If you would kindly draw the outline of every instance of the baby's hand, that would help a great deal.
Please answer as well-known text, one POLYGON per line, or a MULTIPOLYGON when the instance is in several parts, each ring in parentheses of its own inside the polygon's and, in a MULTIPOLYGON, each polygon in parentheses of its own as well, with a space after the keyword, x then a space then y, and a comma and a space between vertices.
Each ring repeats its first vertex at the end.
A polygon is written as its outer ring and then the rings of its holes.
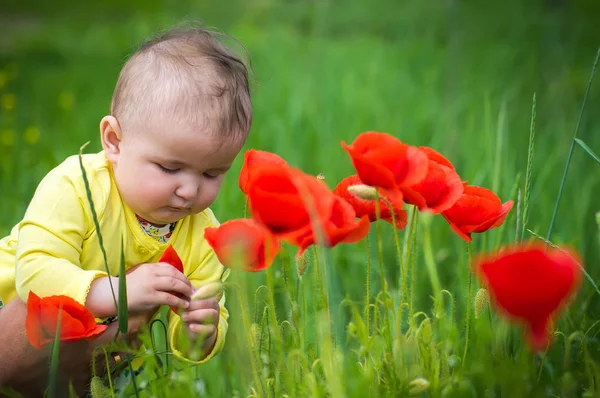
POLYGON ((164 263, 145 263, 137 266, 129 271, 126 278, 128 308, 129 312, 134 313, 146 312, 161 305, 167 305, 182 308, 188 308, 189 304, 189 299, 193 292, 192 285, 184 274, 174 268, 172 265, 164 263))
POLYGON ((182 318, 187 335, 193 343, 200 339, 202 343, 202 350, 205 355, 211 350, 215 343, 217 337, 217 333, 220 315, 220 307, 218 301, 214 296, 209 298, 192 300, 189 306, 182 315, 182 318))

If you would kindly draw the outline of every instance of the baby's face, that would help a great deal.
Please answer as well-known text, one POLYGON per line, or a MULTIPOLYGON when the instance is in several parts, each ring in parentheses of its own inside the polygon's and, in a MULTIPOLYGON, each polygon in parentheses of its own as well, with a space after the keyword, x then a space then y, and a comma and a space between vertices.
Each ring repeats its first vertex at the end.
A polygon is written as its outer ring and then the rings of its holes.
POLYGON ((124 132, 118 160, 114 166, 115 179, 122 198, 136 214, 154 224, 173 223, 188 215, 201 212, 211 205, 216 198, 225 174, 242 148, 243 139, 225 138, 209 134, 194 126, 175 127, 166 123, 148 125, 147 130, 132 133, 124 132))

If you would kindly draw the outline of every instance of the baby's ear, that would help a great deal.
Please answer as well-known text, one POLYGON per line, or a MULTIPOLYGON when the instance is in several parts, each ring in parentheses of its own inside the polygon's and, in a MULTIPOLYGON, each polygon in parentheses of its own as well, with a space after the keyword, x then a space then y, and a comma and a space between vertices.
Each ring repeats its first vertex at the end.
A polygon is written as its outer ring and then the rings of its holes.
POLYGON ((120 126, 117 120, 114 116, 105 116, 100 123, 100 128, 101 142, 107 158, 111 162, 115 163, 120 152, 121 132, 120 126))

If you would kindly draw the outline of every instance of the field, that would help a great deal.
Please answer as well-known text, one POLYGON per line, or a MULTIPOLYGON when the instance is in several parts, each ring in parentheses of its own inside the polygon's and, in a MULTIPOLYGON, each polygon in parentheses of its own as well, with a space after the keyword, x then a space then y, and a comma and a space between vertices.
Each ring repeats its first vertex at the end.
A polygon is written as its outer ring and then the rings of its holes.
MULTIPOLYGON (((151 366, 135 380, 139 396, 316 396, 406 396, 411 389, 416 396, 539 397, 600 396, 600 316, 599 263, 600 164, 573 140, 574 134, 593 152, 600 153, 600 81, 593 81, 581 112, 600 40, 594 19, 600 12, 596 2, 523 2, 420 1, 234 1, 224 4, 195 1, 113 1, 81 5, 63 0, 34 7, 8 0, 0 6, 0 230, 2 237, 20 220, 39 181, 51 169, 90 140, 85 152, 100 151, 98 123, 108 110, 114 84, 124 60, 146 36, 186 19, 201 20, 237 38, 247 49, 252 61, 254 121, 246 147, 275 152, 308 174, 323 174, 330 188, 354 172, 350 158, 340 145, 367 131, 389 132, 410 145, 434 147, 452 161, 464 181, 494 190, 503 202, 514 199, 515 205, 502 227, 475 236, 469 250, 475 255, 517 240, 551 236, 552 243, 576 248, 588 273, 573 303, 558 321, 555 340, 545 353, 530 353, 518 326, 507 322, 489 306, 476 316, 473 301, 480 283, 474 278, 469 300, 467 246, 440 216, 420 215, 414 227, 398 232, 403 259, 411 259, 405 298, 393 230, 389 224, 372 225, 369 241, 312 252, 305 275, 298 277, 294 248, 288 245, 272 267, 261 273, 233 272, 230 281, 242 289, 228 289, 230 328, 224 351, 205 365, 190 368, 169 360, 169 366, 151 366), (401 334, 389 326, 402 307, 404 316, 401 334), (371 328, 364 325, 367 284, 369 289, 371 328), (535 136, 533 150, 529 146, 535 95, 535 136), (432 268, 444 293, 431 289, 432 268), (382 294, 381 269, 386 277, 388 295, 382 294), (526 188, 527 166, 531 167, 530 188, 526 188), (527 223, 523 225, 524 207, 528 209, 527 223)), ((237 183, 243 156, 235 162, 212 209, 221 221, 244 217, 245 203, 237 183)))

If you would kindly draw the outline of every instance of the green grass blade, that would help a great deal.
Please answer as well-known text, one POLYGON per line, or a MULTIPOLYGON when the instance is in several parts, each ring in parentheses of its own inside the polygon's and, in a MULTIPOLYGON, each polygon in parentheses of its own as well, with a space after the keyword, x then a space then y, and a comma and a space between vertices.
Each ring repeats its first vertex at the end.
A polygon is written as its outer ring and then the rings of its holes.
MULTIPOLYGON (((598 294, 600 295, 600 289, 594 281, 593 279, 585 269, 578 261, 577 263, 578 265, 587 279, 595 289, 598 294)), ((559 247, 547 239, 546 239, 532 231, 528 229, 527 231, 535 237, 543 241, 550 246, 556 248, 560 249, 560 247, 559 247)))
POLYGON ((59 361, 60 339, 61 320, 62 310, 62 304, 59 309, 58 314, 57 324, 55 338, 52 346, 51 355, 50 369, 49 380, 48 397, 51 398, 57 397, 57 387, 58 367, 59 361))
POLYGON ((575 142, 581 146, 596 162, 600 163, 600 157, 599 157, 586 145, 581 139, 575 138, 575 142))
POLYGON ((505 126, 506 116, 506 103, 504 100, 501 105, 500 111, 498 117, 496 132, 496 137, 494 161, 493 171, 492 188, 493 192, 498 192, 500 188, 500 182, 502 171, 502 157, 504 145, 505 126))
MULTIPOLYGON (((100 247, 102 253, 105 266, 105 270, 110 276, 110 270, 108 264, 107 258, 106 251, 103 244, 103 238, 100 229, 98 218, 95 209, 87 175, 87 174, 83 165, 82 154, 83 149, 90 143, 88 142, 80 147, 79 154, 79 163, 83 178, 88 202, 90 206, 92 214, 93 221, 98 235, 98 239, 100 247)), ((114 288, 111 281, 109 279, 109 283, 114 303, 116 308, 118 308, 114 288)))
POLYGON ((580 125, 592 82, 595 75, 598 62, 600 58, 600 48, 599 48, 594 62, 584 97, 579 116, 567 159, 561 183, 555 205, 552 217, 547 236, 547 240, 550 241, 552 236, 553 229, 558 211, 560 201, 567 176, 570 163, 574 149, 574 147, 580 125))
POLYGON ((126 272, 124 252, 124 243, 122 238, 121 247, 120 269, 119 272, 119 285, 118 308, 118 313, 119 331, 124 335, 126 335, 128 331, 128 314, 126 282, 126 272))
POLYGON ((528 153, 528 157, 526 174, 525 187, 523 202, 523 212, 521 226, 521 233, 520 240, 523 240, 528 219, 529 214, 528 213, 532 171, 534 152, 535 125, 536 117, 536 96, 535 92, 533 96, 532 111, 530 129, 528 153))

